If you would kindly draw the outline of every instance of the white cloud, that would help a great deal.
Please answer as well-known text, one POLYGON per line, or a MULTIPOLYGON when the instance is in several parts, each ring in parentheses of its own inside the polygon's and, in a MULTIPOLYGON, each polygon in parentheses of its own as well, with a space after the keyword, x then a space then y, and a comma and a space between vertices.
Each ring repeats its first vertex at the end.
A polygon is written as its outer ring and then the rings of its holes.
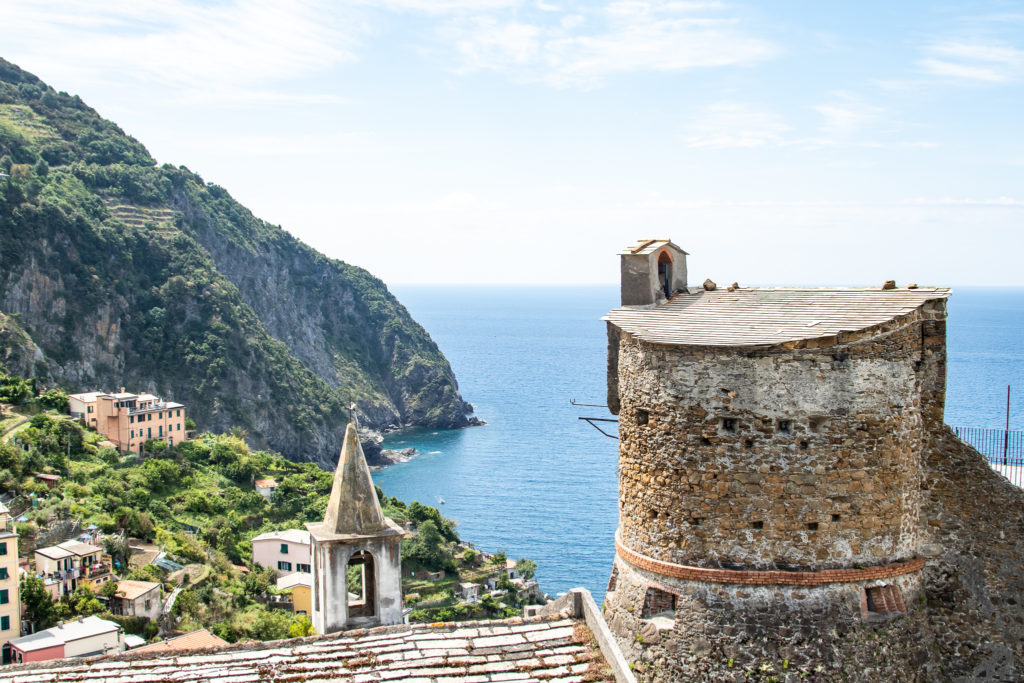
POLYGON ((929 149, 937 146, 935 142, 927 141, 866 137, 859 134, 871 124, 881 120, 884 109, 863 102, 855 95, 842 91, 836 91, 829 102, 812 107, 825 118, 820 133, 802 136, 783 118, 774 112, 760 109, 750 104, 741 102, 719 102, 708 106, 688 125, 682 140, 688 147, 714 149, 776 147, 786 147, 804 150, 817 150, 825 148, 906 149, 929 149))
MULTIPOLYGON (((474 13, 485 12, 519 6, 523 4, 523 0, 356 0, 361 4, 378 6, 393 11, 416 11, 435 15, 453 13, 474 13)), ((548 9, 539 4, 540 9, 548 9)))
POLYGON ((825 118, 824 129, 827 134, 843 138, 847 138, 861 130, 865 126, 878 120, 884 109, 864 103, 857 97, 845 91, 838 91, 833 93, 832 101, 813 107, 825 118))
POLYGON ((57 74, 71 82, 132 80, 194 90, 240 89, 285 81, 354 59, 353 50, 369 29, 326 0, 307 0, 285 3, 268 0, 235 0, 211 5, 178 0, 111 0, 107 2, 43 0, 6 6, 0 34, 8 58, 18 59, 18 52, 32 53, 31 67, 49 75, 57 74), (48 45, 45 52, 34 48, 40 43, 48 45))
POLYGON ((1024 74, 1024 51, 1001 42, 983 42, 960 40, 949 40, 929 45, 925 51, 926 57, 918 61, 918 66, 927 74, 957 81, 986 84, 1003 83, 1016 80, 1024 74))
POLYGON ((768 145, 781 145, 785 143, 785 134, 791 129, 777 114, 757 110, 748 104, 736 102, 720 102, 707 107, 700 119, 693 124, 684 140, 687 146, 698 148, 723 149, 728 148, 750 148, 768 145))
POLYGON ((475 21, 476 27, 472 36, 459 41, 456 46, 459 52, 474 63, 480 65, 523 65, 535 60, 540 50, 540 29, 533 25, 514 22, 500 22, 496 20, 480 18, 475 21))
POLYGON ((520 80, 543 82, 556 87, 595 88, 614 75, 642 71, 682 71, 696 68, 750 64, 772 57, 779 51, 772 43, 748 34, 738 19, 721 13, 723 6, 718 3, 691 3, 648 0, 631 0, 612 3, 588 16, 575 12, 566 15, 557 25, 524 23, 516 19, 480 17, 450 24, 445 31, 463 57, 465 70, 491 70, 505 72, 520 80))

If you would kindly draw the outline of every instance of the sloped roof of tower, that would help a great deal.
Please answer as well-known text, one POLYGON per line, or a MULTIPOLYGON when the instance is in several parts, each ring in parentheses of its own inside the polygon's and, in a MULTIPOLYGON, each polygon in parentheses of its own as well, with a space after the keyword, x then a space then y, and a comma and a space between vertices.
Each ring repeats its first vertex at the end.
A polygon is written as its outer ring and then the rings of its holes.
POLYGON ((387 528, 385 520, 354 424, 348 423, 323 524, 323 530, 333 534, 373 535, 387 528))
POLYGON ((836 343, 831 339, 843 332, 853 332, 877 326, 909 313, 931 301, 947 299, 952 292, 946 288, 922 287, 889 289, 873 288, 741 288, 730 291, 721 289, 678 294, 655 308, 621 308, 610 311, 603 319, 643 341, 657 344, 697 346, 770 346, 803 340, 819 339, 823 343, 836 343))
POLYGON ((628 255, 649 254, 654 252, 664 246, 670 246, 688 256, 688 253, 670 240, 662 238, 663 239, 641 239, 635 244, 628 247, 621 252, 620 255, 628 255))

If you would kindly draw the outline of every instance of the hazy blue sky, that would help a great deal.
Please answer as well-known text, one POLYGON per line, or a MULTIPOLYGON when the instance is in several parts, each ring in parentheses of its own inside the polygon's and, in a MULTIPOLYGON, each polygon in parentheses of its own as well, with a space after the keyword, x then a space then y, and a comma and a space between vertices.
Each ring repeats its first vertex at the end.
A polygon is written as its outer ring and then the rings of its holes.
POLYGON ((618 250, 639 237, 670 237, 690 252, 691 281, 793 284, 876 284, 893 277, 901 284, 1024 284, 1024 4, 1016 2, 599 2, 490 0, 266 1, 0 0, 0 55, 84 100, 143 142, 160 162, 183 164, 226 189, 257 213, 331 256, 368 268, 388 282, 615 282, 618 250))

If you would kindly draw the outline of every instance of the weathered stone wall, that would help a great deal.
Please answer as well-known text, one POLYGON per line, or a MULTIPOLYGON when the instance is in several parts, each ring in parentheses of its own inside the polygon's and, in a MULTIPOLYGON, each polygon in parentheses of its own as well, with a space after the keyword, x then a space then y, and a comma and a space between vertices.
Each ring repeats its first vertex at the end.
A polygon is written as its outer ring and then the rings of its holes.
POLYGON ((933 679, 934 673, 929 656, 931 647, 925 619, 927 612, 921 598, 921 571, 890 579, 889 584, 900 587, 907 611, 902 614, 870 614, 866 620, 861 617, 861 591, 876 582, 845 583, 811 587, 733 585, 675 580, 638 569, 618 558, 615 563, 615 590, 606 595, 605 618, 640 680, 661 683, 684 681, 912 681, 933 679), (651 593, 674 596, 675 609, 661 615, 644 613, 651 593))
POLYGON ((657 559, 693 566, 766 569, 817 569, 883 564, 915 557, 918 551, 921 461, 923 431, 922 400, 934 400, 922 344, 924 325, 945 314, 941 304, 825 348, 757 350, 655 346, 620 333, 617 362, 620 411, 620 535, 625 546, 657 559))
POLYGON ((878 328, 845 334, 825 344, 799 344, 759 351, 655 347, 610 329, 616 348, 608 357, 616 378, 609 378, 610 404, 620 408, 620 545, 606 599, 605 617, 642 681, 710 680, 1012 681, 1024 679, 1024 493, 990 468, 982 456, 943 426, 946 370, 944 304, 936 302, 878 328))
POLYGON ((924 571, 928 618, 934 641, 933 656, 939 671, 937 679, 963 681, 987 680, 1014 681, 1024 680, 1024 492, 991 469, 981 454, 959 440, 947 426, 933 430, 926 454, 922 506, 924 571))

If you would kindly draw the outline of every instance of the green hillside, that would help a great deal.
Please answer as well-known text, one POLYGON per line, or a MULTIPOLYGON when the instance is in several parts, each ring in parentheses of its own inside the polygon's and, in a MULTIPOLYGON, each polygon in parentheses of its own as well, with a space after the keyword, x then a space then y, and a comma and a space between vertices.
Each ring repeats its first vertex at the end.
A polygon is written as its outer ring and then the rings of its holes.
POLYGON ((200 428, 221 431, 240 426, 255 446, 272 448, 295 460, 311 460, 327 467, 336 459, 349 404, 355 401, 362 425, 382 429, 405 426, 464 427, 472 408, 461 399, 452 369, 430 338, 379 280, 358 267, 327 258, 280 229, 256 218, 225 191, 184 167, 158 166, 143 146, 73 96, 55 90, 10 63, 0 60, 0 173, 0 293, 0 359, 10 371, 75 391, 128 387, 185 403, 200 428))

